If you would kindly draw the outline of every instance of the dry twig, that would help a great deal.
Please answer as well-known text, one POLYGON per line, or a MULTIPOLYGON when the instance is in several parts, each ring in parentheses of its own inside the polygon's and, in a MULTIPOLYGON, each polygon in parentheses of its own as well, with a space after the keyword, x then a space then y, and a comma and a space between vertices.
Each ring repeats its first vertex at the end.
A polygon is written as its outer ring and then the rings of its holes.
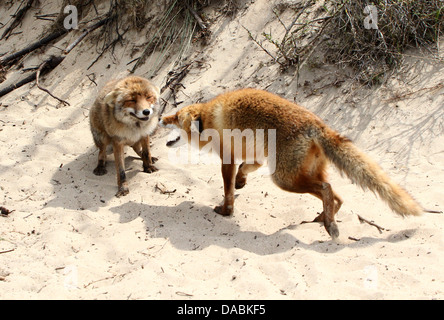
POLYGON ((156 182, 155 189, 159 190, 162 194, 171 194, 176 192, 176 189, 175 189, 171 191, 170 190, 166 190, 165 184, 164 186, 162 183, 157 183, 156 182))
MULTIPOLYGON (((36 84, 39 89, 47 93, 52 97, 56 99, 65 105, 71 105, 66 101, 64 100, 59 98, 53 94, 47 89, 42 87, 40 84, 39 80, 40 74, 43 68, 44 68, 49 64, 51 63, 51 58, 50 59, 42 63, 38 69, 36 73, 36 84)), ((56 62, 57 66, 61 61, 58 61, 60 62, 56 62)), ((52 58, 56 59, 56 57, 52 57, 52 58)), ((61 58, 60 56, 59 59, 61 58)))
POLYGON ((114 275, 110 276, 100 279, 92 281, 82 287, 86 288, 93 284, 95 284, 95 283, 107 280, 114 279, 118 277, 123 277, 128 273, 121 273, 123 274, 114 275))
POLYGON ((165 99, 161 99, 163 100, 163 104, 160 111, 160 115, 162 115, 165 109, 169 99, 173 96, 175 108, 179 104, 176 100, 176 94, 179 87, 182 86, 181 82, 189 72, 191 67, 195 61, 193 61, 178 69, 180 70, 174 70, 169 72, 170 77, 167 81, 165 85, 161 88, 160 93, 162 94, 165 90, 169 88, 170 90, 168 97, 165 99))
POLYGON ((11 249, 2 251, 0 251, 0 254, 7 253, 11 252, 15 250, 15 248, 11 249))
POLYGON ((382 233, 382 231, 387 230, 385 231, 389 231, 389 230, 382 227, 368 220, 357 214, 358 218, 361 223, 366 223, 377 228, 380 233, 382 233))
POLYGON ((441 214, 444 212, 440 210, 431 210, 425 209, 424 212, 428 213, 441 214))

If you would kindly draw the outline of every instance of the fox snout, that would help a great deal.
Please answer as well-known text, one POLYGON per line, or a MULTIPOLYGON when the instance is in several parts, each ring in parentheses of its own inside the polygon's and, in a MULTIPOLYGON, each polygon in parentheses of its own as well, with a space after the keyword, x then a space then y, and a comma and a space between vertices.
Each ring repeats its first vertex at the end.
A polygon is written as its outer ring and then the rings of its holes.
POLYGON ((137 119, 145 121, 149 120, 150 117, 149 117, 153 112, 153 110, 151 109, 135 110, 131 108, 129 108, 129 112, 132 116, 137 118, 137 119))
POLYGON ((177 127, 171 124, 165 122, 163 118, 159 118, 159 123, 158 123, 160 127, 172 129, 177 128, 177 127))
POLYGON ((167 141, 166 146, 175 148, 180 146, 186 143, 187 139, 186 134, 186 132, 180 128, 177 119, 177 115, 173 115, 171 116, 167 116, 160 119, 159 124, 160 126, 165 128, 172 129, 167 139, 167 141))
POLYGON ((160 119, 159 124, 162 127, 171 129, 175 129, 179 128, 177 119, 177 115, 176 114, 171 116, 166 116, 160 119))

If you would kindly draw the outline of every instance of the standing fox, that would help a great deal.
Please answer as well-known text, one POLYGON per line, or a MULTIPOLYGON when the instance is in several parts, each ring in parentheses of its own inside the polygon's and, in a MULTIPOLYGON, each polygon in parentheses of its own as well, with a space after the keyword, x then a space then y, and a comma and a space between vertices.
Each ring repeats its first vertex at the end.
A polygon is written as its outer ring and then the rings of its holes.
MULTIPOLYGON (((326 172, 327 160, 331 161, 338 169, 363 188, 367 188, 377 193, 389 206, 393 211, 402 216, 422 214, 422 209, 406 191, 390 180, 378 165, 354 146, 350 140, 331 129, 316 115, 302 107, 266 91, 251 89, 243 89, 223 94, 206 103, 190 105, 181 109, 174 115, 163 117, 160 124, 165 127, 182 129, 186 133, 190 142, 193 129, 198 123, 200 133, 207 129, 215 129, 218 133, 219 139, 224 140, 223 130, 228 129, 232 130, 261 129, 275 129, 276 147, 275 162, 275 170, 272 174, 272 181, 283 190, 299 193, 309 193, 323 201, 323 211, 314 221, 324 223, 325 228, 332 238, 337 238, 340 234, 334 218, 343 202, 327 181, 326 172)), ((222 172, 225 196, 223 205, 215 207, 215 211, 222 215, 232 215, 234 206, 234 188, 239 189, 245 186, 248 173, 255 171, 261 166, 260 162, 249 163, 245 161, 246 151, 256 146, 243 146, 240 156, 244 162, 240 165, 236 175, 234 147, 230 136, 229 141, 219 141, 219 154, 222 159, 226 159, 228 154, 231 161, 222 161, 222 172)), ((264 152, 267 157, 267 145, 272 143, 270 136, 265 134, 264 152)), ((166 144, 172 146, 182 138, 179 138, 166 144)), ((202 149, 203 143, 199 142, 202 149)))
POLYGON ((158 170, 153 164, 153 159, 150 152, 149 136, 157 126, 158 118, 157 102, 159 97, 159 89, 144 78, 132 76, 119 80, 111 81, 102 89, 90 111, 90 126, 94 142, 99 149, 98 164, 93 173, 100 176, 106 174, 106 149, 108 145, 112 145, 114 154, 117 176, 118 191, 116 195, 118 197, 127 195, 129 191, 126 179, 124 160, 124 145, 131 146, 142 159, 144 172, 151 173, 158 170))

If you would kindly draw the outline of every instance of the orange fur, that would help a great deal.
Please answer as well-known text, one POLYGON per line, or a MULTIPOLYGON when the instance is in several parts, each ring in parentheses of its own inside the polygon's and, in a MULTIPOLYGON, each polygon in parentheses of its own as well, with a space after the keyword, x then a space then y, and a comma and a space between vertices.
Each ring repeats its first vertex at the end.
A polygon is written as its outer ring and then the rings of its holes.
MULTIPOLYGON (((331 129, 316 115, 304 108, 269 92, 253 89, 243 89, 221 95, 206 103, 191 105, 183 108, 173 115, 165 117, 160 121, 164 125, 174 125, 186 131, 190 137, 190 122, 198 119, 204 129, 217 129, 221 140, 221 158, 224 151, 233 155, 233 146, 223 142, 223 129, 276 129, 276 169, 272 176, 274 183, 286 191, 311 194, 322 200, 324 211, 314 220, 323 222, 328 233, 333 237, 337 237, 339 233, 334 217, 341 206, 342 200, 332 189, 327 180, 326 173, 327 162, 331 161, 340 171, 345 173, 352 181, 379 194, 382 199, 387 202, 391 209, 400 215, 419 215, 423 210, 406 191, 390 180, 378 165, 354 146, 351 141, 331 129)), ((216 212, 226 216, 232 214, 234 206, 234 188, 241 188, 246 184, 247 174, 260 167, 259 163, 249 164, 243 163, 239 168, 237 174, 235 164, 222 164, 225 197, 224 204, 215 208, 216 212)), ((252 148, 255 146, 244 146, 244 148, 252 148)))

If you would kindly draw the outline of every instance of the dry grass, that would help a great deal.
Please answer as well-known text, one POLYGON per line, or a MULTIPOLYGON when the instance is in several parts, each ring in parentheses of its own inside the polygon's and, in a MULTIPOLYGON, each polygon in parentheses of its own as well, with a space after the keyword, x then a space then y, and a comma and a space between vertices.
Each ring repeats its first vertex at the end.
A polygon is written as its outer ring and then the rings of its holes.
POLYGON ((149 20, 147 17, 148 10, 150 5, 153 1, 143 0, 126 0, 128 1, 119 0, 120 14, 127 17, 127 19, 134 28, 138 30, 144 28, 146 24, 149 20))
POLYGON ((402 55, 407 49, 415 47, 429 48, 438 41, 444 30, 444 0, 394 0, 374 1, 377 14, 377 29, 372 28, 367 29, 363 21, 369 16, 363 11, 369 2, 361 0, 347 1, 343 7, 338 10, 344 1, 329 1, 332 5, 330 12, 334 12, 332 20, 326 32, 329 38, 327 51, 329 62, 348 65, 354 68, 358 80, 368 84, 378 84, 383 82, 385 73, 397 67, 402 59, 402 55))
POLYGON ((380 0, 371 2, 366 0, 332 0, 318 1, 308 0, 291 7, 287 5, 276 6, 274 12, 284 28, 285 34, 282 39, 275 39, 271 34, 263 33, 264 40, 260 41, 250 33, 251 38, 285 70, 292 65, 301 65, 315 52, 325 52, 326 62, 337 64, 342 67, 351 67, 355 72, 355 79, 369 85, 383 83, 387 73, 397 67, 402 59, 404 53, 407 49, 420 47, 432 52, 444 30, 444 0, 380 0), (294 11, 294 20, 289 23, 283 22, 280 18, 280 14, 289 8, 294 11), (366 9, 367 5, 373 5, 377 14, 377 23, 373 24, 366 9), (276 52, 266 51, 263 41, 270 43, 276 48, 276 52))
POLYGON ((132 68, 132 73, 141 65, 147 63, 151 64, 150 72, 147 77, 153 76, 162 66, 170 56, 175 56, 175 65, 179 65, 186 56, 193 41, 199 38, 205 39, 208 35, 207 30, 202 30, 198 21, 193 13, 197 14, 201 9, 210 3, 206 0, 165 0, 165 8, 156 21, 151 21, 152 29, 156 31, 148 37, 148 40, 138 60, 132 68))

